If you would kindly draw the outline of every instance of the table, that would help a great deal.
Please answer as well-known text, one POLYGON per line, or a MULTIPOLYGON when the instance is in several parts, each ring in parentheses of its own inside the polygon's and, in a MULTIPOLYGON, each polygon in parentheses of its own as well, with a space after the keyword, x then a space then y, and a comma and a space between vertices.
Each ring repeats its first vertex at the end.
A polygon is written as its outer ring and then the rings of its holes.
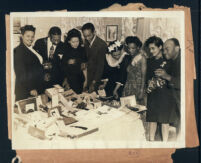
MULTIPOLYGON (((30 124, 23 125, 23 123, 16 122, 18 115, 14 113, 13 114, 12 145, 13 149, 80 149, 103 148, 131 148, 139 146, 144 142, 146 142, 145 134, 145 130, 141 119, 140 114, 125 107, 115 108, 104 105, 96 109, 91 109, 87 111, 83 110, 78 111, 75 117, 78 122, 59 129, 68 133, 80 131, 82 129, 70 127, 73 125, 76 126, 84 126, 90 129, 97 129, 96 132, 91 133, 87 135, 77 138, 62 137, 57 134, 49 139, 42 140, 32 136, 28 132, 30 124)), ((47 113, 42 113, 38 111, 32 113, 28 113, 35 116, 39 119, 47 118, 47 113), (42 117, 37 117, 39 114, 42 117)), ((59 128, 55 128, 55 133, 57 129, 59 128)))

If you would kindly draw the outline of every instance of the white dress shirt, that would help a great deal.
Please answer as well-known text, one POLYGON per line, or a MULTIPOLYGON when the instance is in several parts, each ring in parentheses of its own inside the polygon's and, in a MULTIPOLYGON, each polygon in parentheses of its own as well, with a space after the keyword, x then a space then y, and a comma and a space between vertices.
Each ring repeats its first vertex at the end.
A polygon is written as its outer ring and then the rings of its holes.
POLYGON ((54 49, 55 52, 56 46, 57 45, 52 44, 51 39, 50 41, 50 37, 48 37, 47 42, 47 47, 48 59, 50 55, 51 54, 49 54, 51 46, 53 45, 54 49))
POLYGON ((96 38, 96 35, 94 35, 94 37, 90 43, 89 47, 91 48, 96 38))

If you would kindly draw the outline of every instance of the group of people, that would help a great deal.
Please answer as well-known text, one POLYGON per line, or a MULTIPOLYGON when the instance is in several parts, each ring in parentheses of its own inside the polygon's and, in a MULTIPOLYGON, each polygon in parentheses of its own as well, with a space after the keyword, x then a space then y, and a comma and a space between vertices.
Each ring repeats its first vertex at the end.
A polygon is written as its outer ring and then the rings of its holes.
POLYGON ((64 42, 61 41, 61 29, 55 26, 50 29, 47 37, 36 40, 35 44, 33 45, 35 33, 35 28, 31 25, 26 25, 21 28, 21 44, 14 49, 14 67, 16 76, 15 85, 15 89, 16 101, 25 99, 31 96, 36 96, 43 93, 45 89, 52 87, 56 84, 60 84, 65 88, 74 90, 78 95, 84 91, 96 92, 100 89, 105 89, 107 97, 111 97, 117 100, 121 97, 135 95, 138 104, 142 104, 147 106, 147 112, 146 119, 150 124, 150 141, 154 141, 157 124, 161 124, 163 141, 167 141, 168 137, 168 129, 170 124, 176 124, 179 132, 180 102, 180 48, 179 41, 175 38, 171 38, 163 43, 162 39, 156 36, 152 36, 146 40, 144 45, 137 36, 128 36, 123 43, 117 40, 106 44, 106 42, 96 35, 95 26, 91 23, 87 23, 82 26, 81 32, 76 29, 70 29, 64 42), (83 34, 84 39, 81 38, 83 34))

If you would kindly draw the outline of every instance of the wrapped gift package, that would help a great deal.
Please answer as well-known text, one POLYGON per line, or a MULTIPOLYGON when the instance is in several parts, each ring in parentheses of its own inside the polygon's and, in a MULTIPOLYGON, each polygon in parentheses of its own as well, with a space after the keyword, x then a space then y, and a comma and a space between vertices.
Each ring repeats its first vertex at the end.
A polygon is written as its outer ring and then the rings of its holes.
POLYGON ((58 93, 63 93, 64 92, 64 88, 62 87, 58 84, 56 84, 55 86, 54 84, 54 89, 55 87, 58 91, 58 93))
POLYGON ((119 102, 113 99, 107 99, 104 90, 99 90, 98 95, 95 92, 89 93, 76 94, 72 89, 66 91, 59 85, 54 85, 54 87, 46 90, 44 95, 40 95, 34 98, 27 99, 19 101, 15 104, 14 110, 15 114, 15 124, 21 123, 22 125, 27 127, 28 133, 32 136, 42 140, 47 139, 51 140, 55 136, 59 136, 73 138, 79 138, 84 136, 98 131, 100 125, 113 120, 125 114, 121 109, 127 107, 129 112, 129 108, 126 106, 139 108, 135 113, 146 110, 146 107, 141 106, 136 104, 135 96, 122 97, 119 102), (101 100, 101 98, 106 98, 106 100, 101 100))
POLYGON ((122 97, 120 98, 121 106, 127 106, 125 105, 131 106, 135 106, 137 104, 136 101, 135 95, 130 96, 122 97))

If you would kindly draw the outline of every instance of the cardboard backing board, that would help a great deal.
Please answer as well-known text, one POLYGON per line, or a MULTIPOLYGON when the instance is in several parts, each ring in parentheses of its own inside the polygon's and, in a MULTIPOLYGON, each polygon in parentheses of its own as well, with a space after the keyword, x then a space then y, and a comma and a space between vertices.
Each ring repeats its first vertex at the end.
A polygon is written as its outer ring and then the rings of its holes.
MULTIPOLYGON (((172 162, 171 155, 176 149, 98 149, 96 150, 92 149, 86 150, 80 149, 78 150, 17 150, 17 155, 19 155, 24 162, 30 162, 28 163, 37 162, 46 162, 50 163, 57 162, 101 162, 138 162, 145 162, 148 160, 151 162, 172 162), (46 153, 44 155, 40 153, 46 153)), ((169 11, 180 10, 185 12, 185 33, 186 71, 185 70, 186 76, 186 115, 186 147, 194 147, 199 145, 198 136, 195 118, 193 84, 193 82, 196 77, 195 69, 194 48, 192 35, 191 16, 190 12, 190 8, 175 5, 174 8, 164 9, 155 9, 147 8, 142 4, 128 4, 127 6, 123 6, 116 4, 104 10, 115 11, 139 11, 137 10, 146 11, 167 10, 169 11), (193 71, 191 70, 193 66, 193 71)), ((10 51, 10 43, 9 28, 10 30, 9 21, 9 14, 6 17, 6 31, 7 45, 6 64, 6 68, 7 74, 11 74, 10 65, 11 60, 10 51)), ((7 93, 8 119, 9 137, 11 140, 11 108, 11 80, 9 75, 7 75, 7 93)))

